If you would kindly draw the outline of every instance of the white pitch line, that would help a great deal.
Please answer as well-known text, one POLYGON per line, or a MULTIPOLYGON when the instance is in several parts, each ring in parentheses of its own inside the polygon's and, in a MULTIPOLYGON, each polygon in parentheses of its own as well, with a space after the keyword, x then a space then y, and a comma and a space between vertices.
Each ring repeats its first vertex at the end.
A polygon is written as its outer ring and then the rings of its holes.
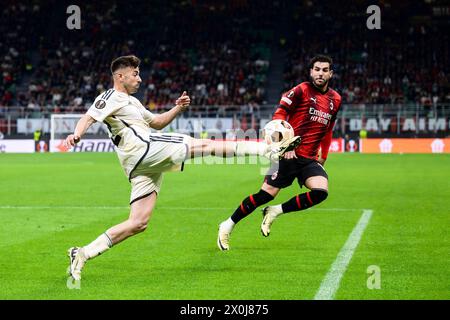
MULTIPOLYGON (((15 209, 22 210, 45 209, 107 209, 115 210, 120 209, 129 209, 129 206, 21 206, 8 205, 4 206, 0 206, 0 209, 15 209)), ((182 210, 192 211, 203 210, 231 210, 236 209, 231 207, 183 207, 165 206, 157 206, 156 209, 182 210)), ((308 211, 357 211, 362 210, 355 208, 313 208, 308 211)))
POLYGON ((342 248, 327 274, 322 282, 320 287, 315 295, 314 300, 332 300, 339 287, 342 278, 346 270, 355 250, 358 245, 364 231, 369 222, 373 212, 374 211, 365 209, 360 219, 342 248))

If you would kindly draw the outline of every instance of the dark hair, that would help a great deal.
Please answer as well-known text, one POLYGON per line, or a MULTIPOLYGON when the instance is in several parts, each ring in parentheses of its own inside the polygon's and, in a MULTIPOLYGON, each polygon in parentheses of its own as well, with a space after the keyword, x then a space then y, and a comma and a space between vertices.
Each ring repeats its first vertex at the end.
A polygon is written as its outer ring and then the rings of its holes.
POLYGON ((119 57, 112 61, 111 66, 111 72, 112 74, 117 70, 121 68, 131 67, 136 68, 140 65, 140 59, 137 57, 133 55, 126 55, 128 56, 123 56, 119 57))
POLYGON ((318 62, 324 62, 329 63, 330 67, 330 70, 332 70, 332 67, 333 61, 331 57, 326 55, 316 55, 310 60, 310 64, 309 65, 310 69, 312 69, 315 63, 318 62))

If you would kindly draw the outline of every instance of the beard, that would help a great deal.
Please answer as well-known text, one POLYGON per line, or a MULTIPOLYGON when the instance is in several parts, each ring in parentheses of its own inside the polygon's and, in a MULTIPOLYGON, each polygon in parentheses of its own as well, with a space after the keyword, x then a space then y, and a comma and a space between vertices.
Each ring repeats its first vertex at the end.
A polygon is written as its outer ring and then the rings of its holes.
POLYGON ((328 80, 322 79, 324 81, 321 83, 317 83, 316 80, 315 81, 313 77, 310 77, 311 82, 317 87, 320 88, 324 88, 327 84, 328 86, 329 80, 328 78, 328 80))

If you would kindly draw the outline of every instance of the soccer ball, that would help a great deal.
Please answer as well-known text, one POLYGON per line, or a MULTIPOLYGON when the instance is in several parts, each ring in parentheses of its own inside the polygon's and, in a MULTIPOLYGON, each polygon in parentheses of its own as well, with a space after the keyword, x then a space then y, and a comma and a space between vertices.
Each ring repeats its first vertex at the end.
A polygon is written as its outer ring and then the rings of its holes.
POLYGON ((291 125, 287 121, 283 120, 272 120, 266 124, 262 132, 264 141, 269 145, 278 143, 294 137, 294 131, 291 125))

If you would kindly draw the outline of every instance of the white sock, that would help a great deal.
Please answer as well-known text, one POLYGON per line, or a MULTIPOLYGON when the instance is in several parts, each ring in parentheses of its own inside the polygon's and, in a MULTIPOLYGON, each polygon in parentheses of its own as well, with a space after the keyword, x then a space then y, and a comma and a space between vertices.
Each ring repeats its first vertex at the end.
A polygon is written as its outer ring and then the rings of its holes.
POLYGON ((99 236, 99 237, 89 244, 87 246, 83 247, 84 254, 87 259, 91 259, 97 256, 111 248, 113 244, 111 240, 107 234, 103 232, 103 234, 99 236))
POLYGON ((283 204, 277 204, 279 205, 270 206, 272 212, 277 216, 280 216, 278 215, 283 214, 282 205, 283 204))
POLYGON ((231 232, 233 229, 235 225, 235 224, 231 218, 228 218, 228 219, 222 222, 220 226, 224 229, 223 230, 227 232, 231 232))
POLYGON ((237 141, 236 144, 235 154, 238 156, 253 155, 258 155, 263 156, 266 152, 267 148, 267 144, 253 141, 237 141))

